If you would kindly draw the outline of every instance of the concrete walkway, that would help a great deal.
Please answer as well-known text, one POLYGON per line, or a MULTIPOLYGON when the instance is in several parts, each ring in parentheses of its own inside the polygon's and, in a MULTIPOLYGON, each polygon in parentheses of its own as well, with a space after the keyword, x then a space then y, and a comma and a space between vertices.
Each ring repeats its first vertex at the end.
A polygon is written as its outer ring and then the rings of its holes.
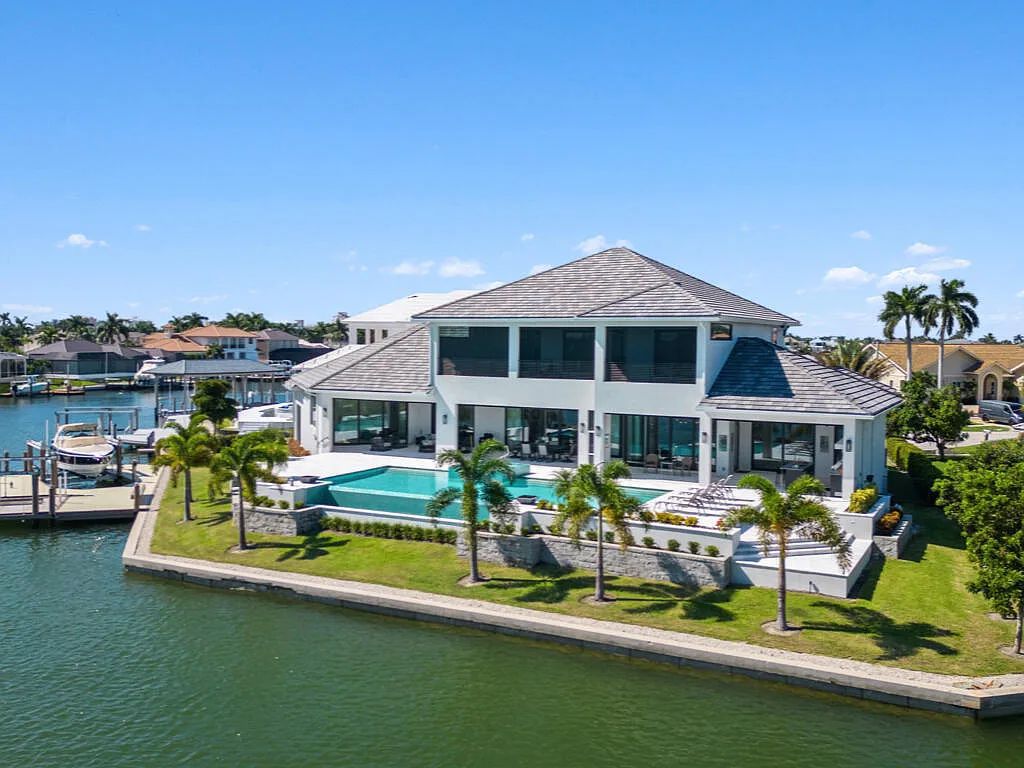
POLYGON ((628 657, 739 674, 909 707, 983 718, 1024 714, 1024 674, 979 678, 935 674, 787 651, 614 622, 562 615, 465 598, 457 598, 383 586, 252 567, 153 554, 150 550, 159 504, 166 486, 166 474, 161 475, 152 507, 137 517, 125 546, 123 560, 126 570, 223 588, 270 591, 341 606, 400 617, 449 624, 556 642, 628 657))

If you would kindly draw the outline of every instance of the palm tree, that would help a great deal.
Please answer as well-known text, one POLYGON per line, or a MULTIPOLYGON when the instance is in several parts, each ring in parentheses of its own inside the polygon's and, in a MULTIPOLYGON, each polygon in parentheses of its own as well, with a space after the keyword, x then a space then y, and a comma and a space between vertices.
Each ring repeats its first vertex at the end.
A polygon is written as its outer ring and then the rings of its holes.
POLYGON ((630 515, 639 510, 640 501, 624 491, 617 481, 630 477, 630 470, 627 464, 620 460, 613 460, 598 467, 592 464, 585 464, 575 470, 565 469, 557 473, 553 489, 560 500, 558 512, 554 522, 555 527, 561 527, 571 540, 578 544, 581 532, 586 529, 592 518, 597 517, 597 565, 595 579, 595 601, 605 601, 604 568, 603 548, 604 544, 604 522, 609 523, 617 533, 622 549, 629 545, 631 538, 627 521, 630 515))
POLYGON ((447 487, 437 492, 428 502, 426 508, 427 514, 432 517, 441 516, 445 508, 456 501, 461 501, 461 512, 469 553, 470 573, 467 582, 474 584, 481 582, 478 564, 477 533, 480 527, 479 504, 482 497, 492 517, 499 518, 511 508, 512 500, 507 489, 499 478, 504 478, 511 482, 514 478, 514 472, 505 458, 506 447, 494 439, 485 439, 467 456, 454 448, 444 451, 437 457, 437 463, 443 467, 452 467, 463 483, 461 487, 447 487))
POLYGON ((239 490, 238 528, 239 532, 238 550, 247 550, 249 546, 246 538, 244 506, 246 498, 254 499, 257 480, 275 481, 274 467, 287 461, 288 451, 283 434, 274 429, 243 434, 221 449, 212 459, 211 472, 220 478, 230 477, 239 490))
POLYGON ((174 331, 179 332, 202 326, 207 322, 208 317, 197 312, 193 312, 186 315, 178 317, 173 317, 171 321, 174 326, 174 331))
POLYGON ((912 323, 916 322, 924 327, 924 317, 925 293, 927 286, 922 284, 912 287, 905 285, 901 291, 888 291, 883 295, 884 306, 877 318, 884 323, 883 332, 886 339, 893 340, 896 327, 901 323, 904 323, 906 350, 905 380, 909 380, 912 373, 912 323))
POLYGON ((990 344, 997 344, 1001 343, 993 333, 989 332, 984 335, 977 340, 981 343, 990 344))
POLYGON ((757 491, 760 496, 760 505, 735 509, 725 517, 725 526, 733 527, 745 524, 757 526, 762 547, 766 556, 773 541, 778 548, 778 585, 776 629, 783 632, 789 629, 786 614, 786 557, 788 539, 795 533, 825 545, 834 552, 844 573, 850 566, 850 545, 831 512, 820 500, 825 488, 820 481, 808 475, 801 476, 790 484, 784 493, 777 490, 771 481, 761 475, 745 475, 737 486, 757 491))
POLYGON ((174 433, 158 441, 155 447, 155 454, 152 462, 155 467, 167 467, 170 471, 171 483, 176 486, 178 477, 183 474, 185 480, 184 497, 184 521, 191 521, 191 505, 193 501, 191 469, 198 467, 208 466, 213 456, 214 440, 208 428, 206 417, 198 413, 191 417, 188 427, 174 422, 169 422, 174 433))
POLYGON ((44 345, 50 344, 62 338, 63 335, 57 325, 51 322, 44 322, 37 326, 35 330, 35 338, 38 343, 44 345))
POLYGON ((110 313, 108 312, 105 319, 98 324, 96 328, 96 337, 98 341, 106 343, 113 343, 126 340, 129 336, 130 329, 128 323, 116 313, 110 313))
POLYGON ((937 374, 937 385, 940 389, 943 385, 944 355, 944 346, 946 338, 955 334, 969 336, 980 324, 976 310, 978 300, 975 295, 964 290, 965 282, 959 279, 944 280, 940 281, 938 294, 927 297, 924 313, 925 325, 938 328, 939 352, 937 374))
POLYGON ((91 339, 93 332, 91 324, 88 319, 80 315, 73 315, 60 321, 59 325, 64 332, 66 337, 72 339, 91 339))
POLYGON ((817 357, 819 362, 830 367, 844 368, 874 380, 880 379, 887 369, 888 365, 883 359, 873 356, 873 350, 865 343, 856 339, 844 339, 837 342, 833 348, 819 353, 817 357))

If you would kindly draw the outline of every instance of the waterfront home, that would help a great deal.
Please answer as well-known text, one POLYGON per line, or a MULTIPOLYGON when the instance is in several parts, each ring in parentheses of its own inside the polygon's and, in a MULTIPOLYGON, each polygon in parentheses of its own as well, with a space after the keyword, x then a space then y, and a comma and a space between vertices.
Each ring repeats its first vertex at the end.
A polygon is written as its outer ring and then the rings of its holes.
POLYGON ((143 340, 143 348, 154 358, 160 358, 168 362, 186 358, 201 358, 206 356, 208 351, 206 347, 190 340, 160 333, 146 335, 143 340))
MULTIPOLYGON (((1012 344, 995 344, 947 341, 945 345, 943 379, 946 384, 953 383, 963 388, 967 398, 1019 401, 1021 389, 1024 385, 1024 346, 1012 344)), ((906 378, 906 345, 903 341, 871 344, 875 357, 882 359, 888 365, 880 380, 897 389, 906 378)), ((924 371, 936 376, 939 356, 939 344, 932 342, 912 343, 912 364, 914 372, 924 371)))
POLYGON ((457 290, 443 293, 416 293, 346 318, 349 329, 349 337, 355 345, 371 344, 386 339, 391 335, 407 330, 415 324, 413 319, 416 315, 442 305, 448 304, 476 293, 472 290, 457 290))
POLYGON ((257 346, 257 334, 236 328, 212 324, 186 330, 175 334, 181 338, 186 339, 207 348, 218 348, 223 359, 232 360, 246 360, 257 361, 259 357, 257 346))
POLYGON ((26 356, 10 352, 0 351, 0 384, 8 384, 22 381, 27 374, 27 369, 28 359, 26 356))
POLYGON ((313 453, 383 441, 394 447, 430 440, 437 449, 469 449, 488 436, 507 444, 514 456, 529 460, 587 463, 619 458, 641 470, 670 474, 708 484, 715 479, 749 471, 765 472, 783 482, 801 473, 812 474, 843 498, 870 481, 885 485, 885 412, 900 401, 892 389, 841 369, 829 368, 778 345, 796 320, 624 248, 613 248, 538 274, 420 312, 406 329, 293 377, 297 440, 313 453))
POLYGON ((148 356, 146 351, 118 343, 110 344, 100 344, 82 339, 58 340, 57 341, 31 350, 27 355, 30 359, 45 363, 47 375, 54 377, 71 377, 81 379, 102 379, 109 376, 133 375, 148 356))
POLYGON ((274 362, 287 361, 293 363, 301 363, 331 351, 332 348, 324 344, 308 342, 293 334, 279 329, 269 328, 256 332, 256 343, 259 360, 263 362, 274 362))

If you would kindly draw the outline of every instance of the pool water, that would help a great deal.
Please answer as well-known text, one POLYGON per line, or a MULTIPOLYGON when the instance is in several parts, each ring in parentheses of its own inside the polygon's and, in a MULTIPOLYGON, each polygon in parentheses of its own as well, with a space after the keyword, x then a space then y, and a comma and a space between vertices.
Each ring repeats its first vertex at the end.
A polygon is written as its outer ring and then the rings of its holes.
MULTIPOLYGON (((331 503, 340 506, 380 511, 424 515, 427 501, 438 491, 450 486, 459 488, 460 482, 457 476, 446 471, 392 467, 383 467, 330 478, 329 494, 331 503)), ((512 483, 504 483, 513 497, 528 495, 556 503, 557 499, 552 481, 526 477, 516 477, 512 483)), ((661 490, 642 488, 627 488, 628 492, 644 503, 664 494, 661 490)), ((455 519, 460 517, 459 504, 455 503, 445 509, 441 517, 455 519)), ((486 519, 486 510, 482 510, 481 519, 486 519)))

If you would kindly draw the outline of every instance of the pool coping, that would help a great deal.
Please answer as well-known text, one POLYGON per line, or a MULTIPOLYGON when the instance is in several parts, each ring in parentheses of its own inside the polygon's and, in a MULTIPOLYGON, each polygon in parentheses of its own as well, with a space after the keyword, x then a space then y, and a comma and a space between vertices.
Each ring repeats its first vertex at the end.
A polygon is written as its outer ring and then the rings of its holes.
POLYGON ((563 615, 467 598, 453 597, 366 583, 151 553, 151 542, 168 475, 162 469, 150 509, 141 512, 132 525, 122 556, 125 570, 213 587, 270 592, 368 612, 507 634, 672 665, 716 670, 905 707, 986 719, 1024 714, 1024 675, 952 676, 795 652, 624 623, 563 615), (1000 687, 967 688, 971 685, 1000 687))

